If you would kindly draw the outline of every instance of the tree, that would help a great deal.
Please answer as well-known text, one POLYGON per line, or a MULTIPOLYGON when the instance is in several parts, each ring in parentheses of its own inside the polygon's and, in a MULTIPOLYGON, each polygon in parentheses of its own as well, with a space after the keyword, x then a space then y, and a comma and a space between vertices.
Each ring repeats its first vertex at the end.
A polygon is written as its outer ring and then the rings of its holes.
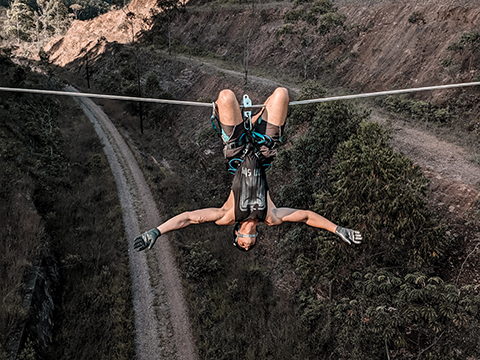
POLYGON ((64 32, 67 28, 69 20, 68 13, 68 9, 63 0, 46 0, 45 3, 44 14, 45 20, 45 28, 51 36, 60 34, 64 32))
POLYGON ((337 305, 335 311, 336 325, 338 332, 335 337, 338 342, 336 358, 363 359, 385 359, 394 354, 403 353, 403 358, 432 359, 465 359, 478 354, 478 337, 469 333, 478 334, 478 308, 480 297, 472 285, 458 289, 455 285, 447 283, 438 277, 429 277, 421 272, 409 273, 402 277, 383 269, 378 271, 367 269, 364 273, 358 272, 353 274, 349 281, 353 283, 353 290, 349 296, 345 296, 337 305))
MULTIPOLYGON (((335 163, 331 171, 331 191, 319 195, 317 199, 316 210, 323 211, 340 223, 353 228, 360 228, 368 239, 365 243, 364 261, 370 266, 398 266, 405 269, 416 270, 422 266, 432 264, 442 256, 450 240, 446 235, 445 226, 430 212, 425 199, 427 180, 422 174, 419 168, 402 154, 395 151, 389 143, 389 135, 376 123, 363 123, 357 133, 339 147, 335 156, 335 163)), ((343 256, 333 249, 328 256, 343 256)))
POLYGON ((84 9, 84 7, 82 5, 78 4, 71 4, 69 8, 73 11, 75 19, 76 20, 78 20, 78 16, 84 9))
MULTIPOLYGON (((293 143, 291 147, 280 152, 274 168, 282 172, 292 172, 296 175, 292 183, 282 187, 280 194, 280 202, 286 206, 302 208, 308 208, 314 204, 314 193, 326 190, 328 170, 337 147, 342 142, 348 140, 351 135, 355 134, 361 122, 369 117, 369 113, 357 110, 350 102, 329 102, 328 103, 314 104, 297 106, 292 109, 287 121, 289 125, 307 126, 308 130, 305 134, 298 137, 293 143)), ((302 90, 300 99, 309 99, 323 97, 326 91, 312 81, 307 81, 302 90)))
MULTIPOLYGON (((73 10, 72 6, 78 5, 82 7, 81 11, 78 11, 74 14, 78 20, 87 20, 92 19, 103 13, 107 12, 111 5, 111 1, 97 0, 66 0, 65 5, 67 9, 69 8, 73 10)), ((79 9, 77 6, 75 8, 79 9)))
POLYGON ((27 0, 14 0, 11 5, 9 10, 7 10, 7 33, 16 36, 19 44, 21 40, 26 41, 30 41, 31 39, 32 32, 35 27, 34 14, 32 8, 27 4, 27 0))

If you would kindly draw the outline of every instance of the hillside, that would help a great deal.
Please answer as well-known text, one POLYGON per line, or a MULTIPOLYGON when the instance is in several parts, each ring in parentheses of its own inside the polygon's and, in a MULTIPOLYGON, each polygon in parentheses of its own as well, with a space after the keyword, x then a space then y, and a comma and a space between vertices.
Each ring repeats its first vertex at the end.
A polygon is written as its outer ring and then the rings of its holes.
MULTIPOLYGON (((475 1, 454 2, 446 0, 404 1, 335 1, 338 13, 345 16, 344 25, 324 34, 316 31, 302 20, 285 20, 287 14, 297 10, 308 11, 306 5, 293 6, 287 3, 259 3, 256 7, 201 5, 194 1, 187 3, 186 12, 169 20, 159 15, 151 17, 145 30, 136 34, 142 43, 163 47, 168 40, 175 44, 174 51, 181 51, 189 58, 179 79, 170 79, 177 85, 183 81, 186 87, 175 95, 197 100, 201 95, 212 98, 221 87, 235 88, 237 92, 253 91, 253 99, 260 101, 271 90, 271 85, 262 90, 251 81, 248 86, 243 85, 244 62, 248 42, 250 77, 256 73, 286 85, 295 97, 304 78, 317 78, 330 86, 333 91, 375 91, 473 81, 479 78, 478 42, 465 43, 462 48, 457 48, 463 34, 474 34, 480 27, 480 8, 475 1), (226 83, 214 75, 215 69, 206 67, 207 62, 239 71, 236 83, 226 83), (282 31, 290 25, 306 30, 301 34, 294 31, 282 31), (196 54, 204 57, 197 60, 191 58, 196 54)), ((479 174, 475 139, 479 126, 479 89, 459 89, 415 94, 417 99, 439 105, 455 116, 450 121, 455 131, 439 131, 428 125, 413 124, 411 129, 399 121, 394 126, 394 145, 424 168, 425 174, 432 182, 432 204, 448 216, 462 217, 473 210, 479 196, 477 181, 479 174), (440 135, 440 139, 428 135, 432 132, 440 135)), ((76 21, 66 36, 51 43, 50 58, 54 63, 76 72, 84 69, 83 53, 78 49, 88 48, 90 58, 99 60, 92 66, 94 72, 93 79, 103 84, 103 91, 115 91, 120 83, 134 75, 126 69, 122 74, 122 65, 112 51, 123 54, 115 44, 131 42, 126 28, 118 25, 125 22, 125 11, 116 11, 87 22, 76 21)), ((135 61, 144 75, 152 70, 165 79, 163 86, 165 92, 176 91, 155 64, 152 55, 144 51, 135 61)), ((135 1, 129 7, 137 20, 147 15, 154 4, 147 1, 135 1)), ((381 122, 390 115, 380 115, 375 118, 381 122)))
MULTIPOLYGON (((280 33, 287 24, 283 17, 294 7, 284 3, 261 3, 253 10, 247 6, 234 9, 196 6, 196 2, 188 2, 186 16, 178 16, 166 30, 163 17, 152 17, 148 24, 151 31, 136 33, 143 41, 161 44, 165 41, 166 31, 182 51, 191 58, 191 54, 201 54, 229 66, 223 60, 236 64, 236 69, 241 71, 248 42, 250 72, 258 70, 269 78, 288 84, 301 83, 304 77, 321 79, 334 88, 344 87, 356 92, 366 92, 474 81, 478 78, 479 60, 476 43, 467 44, 460 50, 452 51, 452 44, 458 44, 464 33, 474 33, 480 26, 480 9, 474 1, 455 2, 443 0, 400 3, 388 1, 335 1, 338 12, 345 15, 343 30, 337 28, 324 36, 309 29, 300 21, 292 22, 295 26, 307 28, 306 34, 280 33), (301 48, 300 41, 308 41, 308 46, 301 48)), ((125 11, 116 11, 87 22, 76 21, 67 35, 52 42, 48 49, 52 63, 80 70, 84 64, 82 48, 91 49, 89 57, 94 58, 109 48, 111 43, 129 43, 130 39, 127 29, 118 25, 125 22, 125 11)), ((439 105, 456 114, 456 127, 474 137, 479 125, 479 89, 459 89, 447 91, 428 92, 416 94, 416 98, 439 105)), ((447 177, 464 184, 473 194, 466 203, 469 209, 478 196, 476 185, 477 171, 468 164, 464 171, 456 169, 451 174, 445 165, 438 164, 447 177)), ((135 19, 145 17, 153 5, 147 1, 135 1, 128 9, 135 13, 135 19)), ((469 146, 464 157, 467 164, 477 156, 469 146)), ((210 84, 190 83, 200 88, 220 86, 215 82, 210 84)), ((97 77, 106 78, 100 62, 97 66, 97 77)), ((428 168, 427 156, 417 160, 428 168)), ((409 152, 410 156, 421 156, 421 150, 409 152)), ((468 140, 459 140, 461 145, 473 144, 468 140)), ((245 90, 240 80, 237 85, 240 92, 245 90)), ((408 152, 409 146, 402 146, 399 139, 401 150, 408 152)), ((448 185, 435 186, 447 192, 448 185)), ((187 93, 194 95, 195 89, 188 89, 187 93)), ((289 88, 298 90, 298 84, 289 88)), ((466 202, 458 200, 455 206, 466 202)), ((431 174, 431 178, 435 179, 437 174, 431 174)))
MULTIPOLYGON (((274 201, 286 206, 312 209, 335 221, 362 230, 366 240, 362 247, 350 248, 324 233, 300 226, 260 227, 261 243, 253 253, 242 256, 231 250, 231 230, 209 224, 186 228, 168 237, 175 251, 199 356, 203 359, 288 358, 391 359, 478 359, 480 345, 477 335, 480 328, 478 182, 479 90, 470 89, 354 102, 337 102, 289 109, 286 146, 282 148, 268 181, 274 201)), ((258 104, 277 86, 285 86, 294 98, 478 80, 480 9, 476 1, 352 1, 299 1, 293 3, 265 2, 246 4, 191 2, 175 11, 149 13, 152 2, 137 0, 126 10, 114 11, 87 22, 75 21, 69 32, 46 47, 52 66, 48 69, 80 89, 86 90, 85 71, 88 57, 89 91, 212 102, 222 88, 232 88, 238 96, 246 92, 258 104), (138 19, 132 37, 129 19, 138 19)), ((202 207, 220 207, 228 193, 231 179, 225 174, 220 145, 210 127, 210 109, 161 105, 98 101, 135 153, 163 217, 202 207)), ((151 269, 152 284, 162 275, 151 269)), ((163 307, 160 290, 154 302, 163 307)))
MULTIPOLYGON (((361 91, 378 91, 396 88, 416 87, 456 82, 473 81, 477 76, 478 60, 467 48, 460 55, 448 49, 450 45, 459 41, 462 34, 477 30, 480 25, 479 5, 474 1, 453 2, 448 0, 430 0, 406 2, 357 0, 359 1, 335 1, 339 13, 346 15, 344 31, 324 36, 309 32, 304 36, 309 42, 307 51, 311 57, 308 72, 309 77, 322 77, 322 72, 334 72, 344 85, 361 91), (449 66, 442 66, 441 61, 451 59, 449 66)), ((187 2, 188 17, 180 17, 171 27, 172 37, 189 48, 199 48, 225 58, 242 58, 248 37, 249 45, 249 62, 251 66, 290 69, 298 65, 300 49, 294 38, 279 41, 278 32, 284 24, 283 15, 293 7, 289 3, 261 4, 250 12, 248 7, 234 11, 223 8, 210 12, 209 8, 195 7, 195 1, 187 2)), ((79 56, 83 48, 103 39, 109 42, 129 43, 132 37, 125 12, 130 12, 134 21, 133 30, 136 35, 152 26, 158 27, 162 24, 147 20, 158 11, 153 0, 136 0, 131 3, 126 11, 120 10, 103 15, 91 21, 75 21, 67 35, 53 41, 47 49, 53 62, 62 66, 72 62, 79 56)), ((445 101, 445 91, 427 95, 437 101, 445 101)))
POLYGON ((47 44, 46 49, 50 56, 50 61, 57 65, 64 66, 78 58, 82 58, 87 52, 91 58, 94 58, 105 51, 105 43, 109 43, 116 42, 125 44, 133 42, 138 33, 149 29, 151 25, 151 17, 159 11, 156 5, 156 1, 133 0, 124 8, 106 13, 94 19, 86 21, 74 20, 71 25, 67 34, 53 39, 47 44))

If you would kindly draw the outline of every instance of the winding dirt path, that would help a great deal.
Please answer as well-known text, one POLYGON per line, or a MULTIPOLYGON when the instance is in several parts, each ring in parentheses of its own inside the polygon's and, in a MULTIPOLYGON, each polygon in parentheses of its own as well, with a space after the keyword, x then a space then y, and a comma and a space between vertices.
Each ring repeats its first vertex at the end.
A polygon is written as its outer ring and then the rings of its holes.
MULTIPOLYGON (((126 236, 129 241, 129 260, 131 270, 135 316, 137 356, 139 360, 166 359, 194 360, 198 358, 194 344, 180 278, 168 240, 165 235, 160 238, 153 249, 147 252, 135 252, 132 239, 142 232, 158 225, 161 220, 153 197, 133 154, 115 127, 99 106, 89 98, 74 98, 93 124, 98 135, 104 145, 104 150, 114 175, 122 208, 126 236)), ((67 87, 67 91, 78 91, 72 87, 67 87)))

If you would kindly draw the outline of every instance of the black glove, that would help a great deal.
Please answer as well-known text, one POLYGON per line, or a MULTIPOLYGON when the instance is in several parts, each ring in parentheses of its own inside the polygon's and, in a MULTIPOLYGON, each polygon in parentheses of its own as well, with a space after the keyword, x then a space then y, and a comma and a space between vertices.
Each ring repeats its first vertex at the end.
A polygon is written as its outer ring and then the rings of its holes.
POLYGON ((360 232, 358 231, 345 228, 338 226, 335 232, 340 238, 350 245, 352 245, 352 243, 356 244, 360 244, 362 240, 362 236, 360 232))
POLYGON ((134 239, 134 249, 136 249, 139 251, 145 250, 146 248, 151 249, 155 243, 157 239, 161 234, 161 232, 156 228, 154 228, 138 236, 134 239))

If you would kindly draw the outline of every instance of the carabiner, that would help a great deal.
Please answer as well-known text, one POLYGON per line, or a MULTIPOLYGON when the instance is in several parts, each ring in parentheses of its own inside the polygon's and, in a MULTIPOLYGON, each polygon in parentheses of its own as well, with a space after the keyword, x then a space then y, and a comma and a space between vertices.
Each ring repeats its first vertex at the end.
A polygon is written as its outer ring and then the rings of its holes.
POLYGON ((242 112, 243 116, 244 126, 247 131, 251 131, 252 127, 251 110, 247 111, 244 109, 248 108, 252 108, 252 103, 250 98, 246 94, 243 96, 242 103, 242 112))

